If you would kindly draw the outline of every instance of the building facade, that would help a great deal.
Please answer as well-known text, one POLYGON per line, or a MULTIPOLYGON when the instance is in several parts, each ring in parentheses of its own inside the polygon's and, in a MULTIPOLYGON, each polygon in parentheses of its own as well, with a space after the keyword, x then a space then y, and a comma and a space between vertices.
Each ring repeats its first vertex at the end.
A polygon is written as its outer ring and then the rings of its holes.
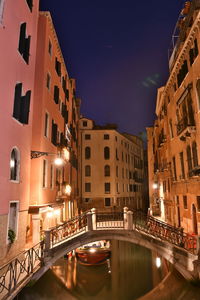
POLYGON ((200 1, 193 0, 186 2, 178 20, 173 36, 174 46, 169 62, 170 75, 165 86, 158 89, 156 108, 157 119, 152 128, 147 128, 148 142, 149 176, 149 185, 151 209, 153 214, 158 216, 165 221, 182 228, 189 233, 195 234, 199 234, 200 230, 200 167, 199 165, 200 157, 200 63, 199 48, 200 50, 200 1), (177 41, 174 40, 178 33, 177 41))
POLYGON ((79 124, 80 134, 80 150, 81 148, 80 171, 81 175, 80 188, 81 199, 79 202, 79 210, 85 211, 94 207, 101 211, 122 210, 122 208, 126 206, 130 208, 145 209, 145 202, 143 182, 144 178, 143 155, 143 143, 141 139, 133 135, 120 133, 116 130, 116 126, 111 125, 103 126, 96 126, 92 120, 85 118, 80 118, 79 124))
POLYGON ((56 225, 73 216, 76 211, 77 183, 77 133, 79 113, 79 101, 75 97, 75 79, 70 79, 67 71, 53 23, 49 12, 39 12, 38 31, 37 53, 35 79, 35 95, 33 111, 32 157, 31 164, 31 187, 29 213, 29 237, 32 237, 34 243, 38 242, 40 238, 40 231, 44 230, 56 225), (59 157, 62 159, 61 164, 59 160, 54 160, 59 157))
POLYGON ((32 129, 34 91, 34 82, 36 51, 37 24, 38 18, 38 0, 29 1, 21 0, 14 1, 10 0, 6 1, 2 0, 0 3, 0 43, 1 47, 0 64, 0 109, 1 113, 0 126, 1 146, 0 165, 1 163, 0 178, 0 261, 2 264, 25 248, 26 239, 27 221, 30 193, 30 172, 31 162, 30 158, 32 129))

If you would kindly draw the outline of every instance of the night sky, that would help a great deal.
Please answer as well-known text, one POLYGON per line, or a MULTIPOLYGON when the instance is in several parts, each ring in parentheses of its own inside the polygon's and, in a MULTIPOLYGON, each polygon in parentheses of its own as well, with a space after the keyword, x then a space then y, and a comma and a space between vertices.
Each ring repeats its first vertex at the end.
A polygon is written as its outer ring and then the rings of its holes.
POLYGON ((81 113, 86 117, 94 119, 97 124, 118 123, 119 131, 137 134, 153 124, 156 98, 157 88, 165 84, 168 74, 168 51, 170 47, 172 34, 179 14, 184 2, 180 0, 126 0, 122 1, 116 0, 41 0, 40 10, 50 10, 70 77, 76 79, 77 89, 76 95, 82 99, 81 113))

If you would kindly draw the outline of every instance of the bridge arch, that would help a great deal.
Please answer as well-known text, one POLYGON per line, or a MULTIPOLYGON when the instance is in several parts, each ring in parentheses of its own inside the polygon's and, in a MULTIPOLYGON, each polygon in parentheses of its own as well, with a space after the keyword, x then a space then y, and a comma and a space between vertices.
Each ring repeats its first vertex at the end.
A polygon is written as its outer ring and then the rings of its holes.
POLYGON ((195 273, 193 261, 195 260, 195 256, 180 248, 159 239, 156 239, 144 233, 133 230, 113 229, 106 229, 102 230, 96 230, 88 231, 81 233, 81 234, 69 239, 50 249, 49 248, 48 255, 45 259, 45 265, 33 276, 33 280, 38 280, 59 258, 63 256, 67 253, 73 250, 86 244, 94 242, 100 240, 118 240, 130 242, 141 246, 157 252, 156 253, 160 256, 164 258, 172 264, 187 280, 191 280, 195 277, 195 273))

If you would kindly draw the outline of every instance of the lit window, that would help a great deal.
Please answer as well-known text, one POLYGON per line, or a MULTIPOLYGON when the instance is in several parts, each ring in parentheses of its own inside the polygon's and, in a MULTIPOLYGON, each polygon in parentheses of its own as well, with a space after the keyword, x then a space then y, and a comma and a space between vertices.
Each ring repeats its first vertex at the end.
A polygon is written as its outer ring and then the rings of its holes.
POLYGON ((19 172, 20 162, 19 151, 15 148, 14 148, 11 153, 10 164, 10 180, 17 181, 19 181, 19 172))

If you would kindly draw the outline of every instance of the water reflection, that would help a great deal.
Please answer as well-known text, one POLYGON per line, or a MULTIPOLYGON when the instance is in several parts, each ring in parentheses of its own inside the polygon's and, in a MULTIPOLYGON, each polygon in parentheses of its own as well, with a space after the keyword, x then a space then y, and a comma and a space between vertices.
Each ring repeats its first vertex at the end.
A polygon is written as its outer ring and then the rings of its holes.
MULTIPOLYGON (((170 266, 166 261, 159 257, 154 253, 147 249, 130 243, 119 241, 112 241, 112 252, 111 261, 105 264, 97 266, 85 266, 80 264, 74 259, 68 261, 63 258, 59 259, 45 275, 32 287, 26 288, 18 295, 18 299, 27 300, 31 299, 44 300, 48 299, 87 300, 93 299, 98 300, 133 300, 138 298, 152 290, 165 277, 169 270, 170 266), (159 266, 158 261, 162 264, 159 266)), ((178 299, 173 297, 169 299, 178 299)))

